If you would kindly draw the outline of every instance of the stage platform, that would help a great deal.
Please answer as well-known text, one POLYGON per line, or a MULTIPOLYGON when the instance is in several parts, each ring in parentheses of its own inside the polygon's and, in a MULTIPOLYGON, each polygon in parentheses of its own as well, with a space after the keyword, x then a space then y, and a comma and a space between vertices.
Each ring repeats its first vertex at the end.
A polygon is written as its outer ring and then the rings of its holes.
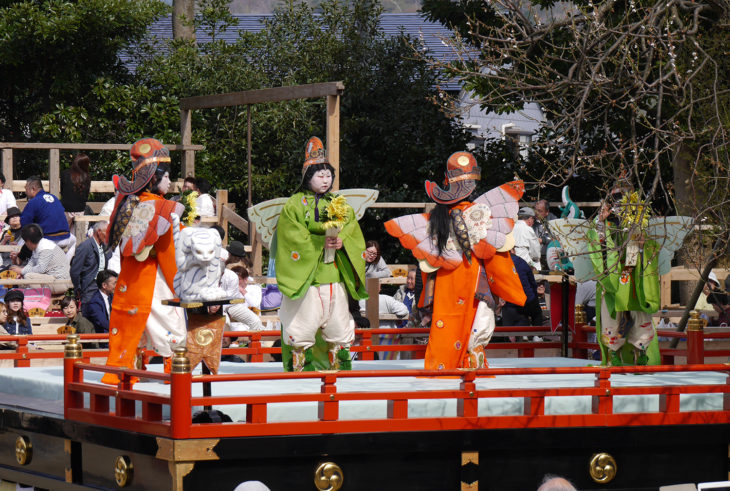
MULTIPOLYGON (((0 371, 0 405, 37 410, 51 414, 63 415, 63 366, 44 366, 38 367, 7 369, 0 371)), ((380 378, 340 378, 337 383, 337 393, 342 394, 361 392, 400 392, 458 390, 462 380, 455 378, 432 378, 407 376, 380 378)), ((476 378, 476 390, 503 389, 530 389, 594 387, 595 374, 547 374, 543 375, 502 375, 492 378, 476 378)), ((322 381, 314 379, 231 381, 213 384, 212 396, 309 394, 319 392, 322 381)), ((727 384, 727 372, 677 372, 677 373, 615 374, 611 377, 612 387, 719 385, 727 384)), ((318 420, 318 402, 308 402, 268 403, 267 422, 302 422, 318 420)), ((356 401, 341 401, 339 405, 339 420, 387 419, 388 403, 384 400, 360 400, 356 401)), ((581 367, 591 366, 592 361, 555 357, 545 358, 498 358, 490 360, 490 368, 581 367)), ((456 416, 458 402, 454 399, 413 399, 408 403, 408 418, 456 416)), ((544 415, 586 414, 591 412, 592 396, 545 397, 544 415)), ((660 396, 656 394, 614 396, 613 414, 659 412, 660 396)), ((478 416, 521 415, 525 413, 525 397, 497 397, 479 400, 478 416)), ((717 411, 723 409, 723 393, 687 393, 680 396, 680 411, 717 411)), ((423 369, 423 360, 399 360, 395 361, 354 361, 353 371, 382 371, 423 369)), ((220 374, 254 374, 279 373, 283 371, 280 363, 243 363, 221 362, 220 374)), ((170 386, 157 381, 143 381, 134 385, 135 390, 170 396, 170 386)), ((233 421, 245 421, 246 405, 212 406, 229 415, 233 421)), ((102 375, 98 372, 86 371, 85 382, 97 383, 102 375)), ((202 384, 193 384, 192 397, 202 397, 202 384)), ((148 365, 150 371, 160 372, 163 365, 148 365)), ((163 419, 169 418, 169 407, 163 408, 163 419)), ((200 374, 200 366, 192 375, 200 374)))

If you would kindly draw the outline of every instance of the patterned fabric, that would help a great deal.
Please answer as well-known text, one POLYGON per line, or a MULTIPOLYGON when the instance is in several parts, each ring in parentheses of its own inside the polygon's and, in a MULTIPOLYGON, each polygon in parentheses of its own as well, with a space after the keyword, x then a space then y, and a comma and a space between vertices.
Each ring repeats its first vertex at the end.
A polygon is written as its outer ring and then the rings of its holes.
POLYGON ((465 223, 462 210, 458 208, 454 208, 449 211, 451 219, 453 232, 454 232, 456 241, 469 262, 471 264, 471 243, 469 239, 469 232, 465 223))

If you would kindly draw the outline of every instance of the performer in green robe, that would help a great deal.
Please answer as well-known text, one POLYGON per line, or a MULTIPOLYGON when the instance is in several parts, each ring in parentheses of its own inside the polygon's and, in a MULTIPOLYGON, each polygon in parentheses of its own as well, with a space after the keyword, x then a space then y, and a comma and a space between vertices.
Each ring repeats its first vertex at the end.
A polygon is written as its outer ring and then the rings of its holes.
POLYGON ((636 212, 624 212, 620 218, 621 227, 617 227, 609 220, 610 206, 604 205, 598 217, 598 230, 592 229, 588 231, 590 258, 597 276, 596 304, 597 308, 597 336, 604 365, 618 366, 626 364, 649 365, 660 365, 660 353, 652 316, 660 308, 660 280, 658 269, 660 246, 656 241, 643 237, 640 230, 636 241, 626 241, 623 231, 632 229, 631 218, 636 226, 636 212))
POLYGON ((277 224, 275 266, 278 287, 283 294, 280 316, 282 324, 282 357, 285 369, 291 371, 326 369, 351 369, 349 348, 354 339, 354 322, 348 307, 348 295, 357 300, 367 298, 365 283, 365 242, 353 210, 343 197, 330 192, 335 169, 327 162, 322 142, 314 136, 307 144, 303 173, 302 191, 295 193, 285 204, 277 224))

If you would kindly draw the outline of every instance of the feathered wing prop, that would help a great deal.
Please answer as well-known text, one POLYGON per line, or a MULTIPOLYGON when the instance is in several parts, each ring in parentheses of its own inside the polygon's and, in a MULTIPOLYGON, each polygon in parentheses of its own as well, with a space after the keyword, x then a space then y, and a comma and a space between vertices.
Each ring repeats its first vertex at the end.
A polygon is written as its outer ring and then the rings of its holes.
POLYGON ((687 235, 692 229, 693 221, 690 217, 680 216, 671 216, 669 217, 657 217, 649 219, 649 225, 646 230, 646 238, 653 240, 660 245, 658 271, 659 275, 663 275, 669 273, 671 269, 671 262, 675 253, 682 245, 687 235))
MULTIPOLYGON (((283 207, 288 199, 282 197, 262 202, 249 208, 248 211, 249 220, 254 223, 257 231, 261 236, 264 244, 269 247, 274 236, 279 216, 283 207)), ((353 189, 345 189, 333 192, 346 198, 348 203, 353 209, 357 219, 360 220, 367 208, 373 204, 377 199, 379 191, 371 189, 363 189, 357 188, 353 189)))
MULTIPOLYGON (((597 277, 589 257, 589 245, 588 230, 594 227, 588 220, 578 219, 558 219, 550 222, 551 231, 558 237, 564 249, 571 259, 575 269, 575 276, 578 281, 586 281, 597 277)), ((658 273, 661 275, 669 273, 674 254, 681 246, 687 234, 691 231, 693 222, 692 218, 681 216, 650 218, 648 226, 645 230, 645 238, 656 242, 660 247, 658 257, 658 273)))
POLYGON ((550 230, 557 238, 573 264, 575 275, 577 281, 581 281, 595 280, 597 276, 593 268, 589 253, 588 231, 592 228, 591 222, 584 219, 572 218, 553 220, 549 222, 550 230))
MULTIPOLYGON (((474 256, 488 261, 497 252, 509 251, 515 243, 511 233, 519 207, 518 202, 524 192, 524 185, 522 181, 514 181, 502 185, 483 194, 474 201, 474 205, 463 212, 469 235, 469 240, 474 256)), ((412 214, 395 218, 385 223, 386 232, 397 238, 404 247, 409 249, 420 262, 422 271, 430 272, 440 268, 455 269, 462 262, 463 252, 457 242, 450 237, 444 250, 439 254, 435 241, 429 234, 428 228, 429 214, 412 214)))

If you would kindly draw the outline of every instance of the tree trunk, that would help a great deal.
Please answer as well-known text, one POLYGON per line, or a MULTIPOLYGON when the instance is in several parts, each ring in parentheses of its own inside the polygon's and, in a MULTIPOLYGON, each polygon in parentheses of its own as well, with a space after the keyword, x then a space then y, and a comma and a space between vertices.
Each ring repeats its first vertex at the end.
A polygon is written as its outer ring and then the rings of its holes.
POLYGON ((195 41, 195 32, 192 23, 195 13, 194 8, 195 0, 173 0, 173 15, 172 20, 173 36, 174 40, 183 39, 195 41))
MULTIPOLYGON (((695 205, 701 197, 693 195, 690 186, 690 180, 692 176, 693 153, 682 145, 677 151, 672 162, 673 174, 674 199, 677 215, 695 217, 696 213, 695 205)), ((679 291, 679 303, 688 307, 688 310, 693 309, 697 299, 689 306, 690 300, 694 297, 694 293, 697 283, 689 281, 680 282, 679 291)), ((691 260, 688 248, 682 247, 676 254, 676 259, 679 264, 689 268, 697 268, 701 263, 691 260)))

